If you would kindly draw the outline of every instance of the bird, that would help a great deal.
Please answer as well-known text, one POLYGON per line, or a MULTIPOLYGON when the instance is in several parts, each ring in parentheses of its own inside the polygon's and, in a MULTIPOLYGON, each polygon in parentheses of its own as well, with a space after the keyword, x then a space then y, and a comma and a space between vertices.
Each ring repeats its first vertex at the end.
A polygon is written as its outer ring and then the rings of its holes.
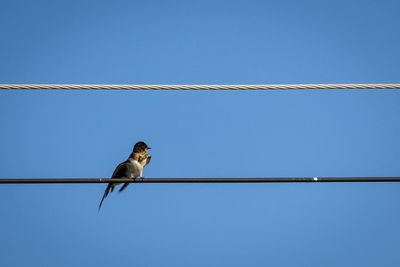
MULTIPOLYGON (((135 179, 139 177, 143 179, 143 169, 150 161, 152 156, 150 154, 146 154, 149 148, 145 142, 140 141, 135 144, 132 152, 127 160, 119 164, 114 171, 111 178, 113 179, 118 178, 126 178, 135 179)), ((101 201, 98 208, 99 212, 105 198, 107 197, 109 193, 114 191, 115 186, 119 185, 119 183, 109 183, 104 193, 101 201)), ((126 183, 118 190, 121 192, 130 184, 126 183)))

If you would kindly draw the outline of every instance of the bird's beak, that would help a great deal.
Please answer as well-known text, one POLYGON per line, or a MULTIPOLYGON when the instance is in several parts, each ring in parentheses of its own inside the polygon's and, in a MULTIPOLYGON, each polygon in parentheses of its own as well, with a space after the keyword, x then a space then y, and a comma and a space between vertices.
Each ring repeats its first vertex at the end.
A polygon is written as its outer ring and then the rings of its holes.
POLYGON ((151 147, 147 147, 147 149, 151 149, 151 147))

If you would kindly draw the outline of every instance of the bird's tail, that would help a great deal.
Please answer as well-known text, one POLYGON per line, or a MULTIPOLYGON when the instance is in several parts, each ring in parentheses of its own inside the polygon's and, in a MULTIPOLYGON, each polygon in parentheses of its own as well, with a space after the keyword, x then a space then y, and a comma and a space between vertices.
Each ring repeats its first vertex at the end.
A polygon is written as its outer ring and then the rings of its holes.
POLYGON ((125 183, 119 190, 119 192, 122 192, 129 184, 130 183, 125 183))
POLYGON ((111 189, 111 193, 113 191, 114 187, 114 185, 110 183, 109 183, 104 193, 101 201, 98 208, 99 212, 100 210, 100 209, 104 200, 108 195, 111 189))

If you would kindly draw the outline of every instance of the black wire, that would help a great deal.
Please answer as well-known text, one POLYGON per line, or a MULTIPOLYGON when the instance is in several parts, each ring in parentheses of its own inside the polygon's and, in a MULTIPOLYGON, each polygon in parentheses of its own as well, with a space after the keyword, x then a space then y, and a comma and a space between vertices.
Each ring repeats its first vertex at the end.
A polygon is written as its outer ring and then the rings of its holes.
POLYGON ((296 177, 294 178, 148 178, 126 179, 128 178, 121 179, 99 178, 22 178, 12 179, 6 178, 0 179, 0 184, 18 184, 39 183, 37 184, 46 183, 123 183, 283 183, 320 182, 400 182, 400 177, 317 177, 296 177))

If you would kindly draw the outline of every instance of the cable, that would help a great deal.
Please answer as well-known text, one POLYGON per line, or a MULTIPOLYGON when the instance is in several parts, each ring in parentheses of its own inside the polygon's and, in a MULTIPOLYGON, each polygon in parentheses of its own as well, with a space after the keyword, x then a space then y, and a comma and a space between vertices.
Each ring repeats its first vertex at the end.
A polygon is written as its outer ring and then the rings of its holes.
POLYGON ((157 85, 139 85, 129 84, 125 85, 111 84, 0 84, 0 90, 40 90, 44 89, 49 90, 282 90, 305 89, 400 89, 400 84, 290 84, 268 85, 264 84, 254 85, 157 85))
POLYGON ((400 182, 400 177, 297 177, 293 178, 158 178, 128 179, 92 178, 32 178, 10 179, 8 178, 0 179, 0 184, 16 184, 39 183, 39 184, 46 183, 124 183, 287 183, 316 182, 400 182))

